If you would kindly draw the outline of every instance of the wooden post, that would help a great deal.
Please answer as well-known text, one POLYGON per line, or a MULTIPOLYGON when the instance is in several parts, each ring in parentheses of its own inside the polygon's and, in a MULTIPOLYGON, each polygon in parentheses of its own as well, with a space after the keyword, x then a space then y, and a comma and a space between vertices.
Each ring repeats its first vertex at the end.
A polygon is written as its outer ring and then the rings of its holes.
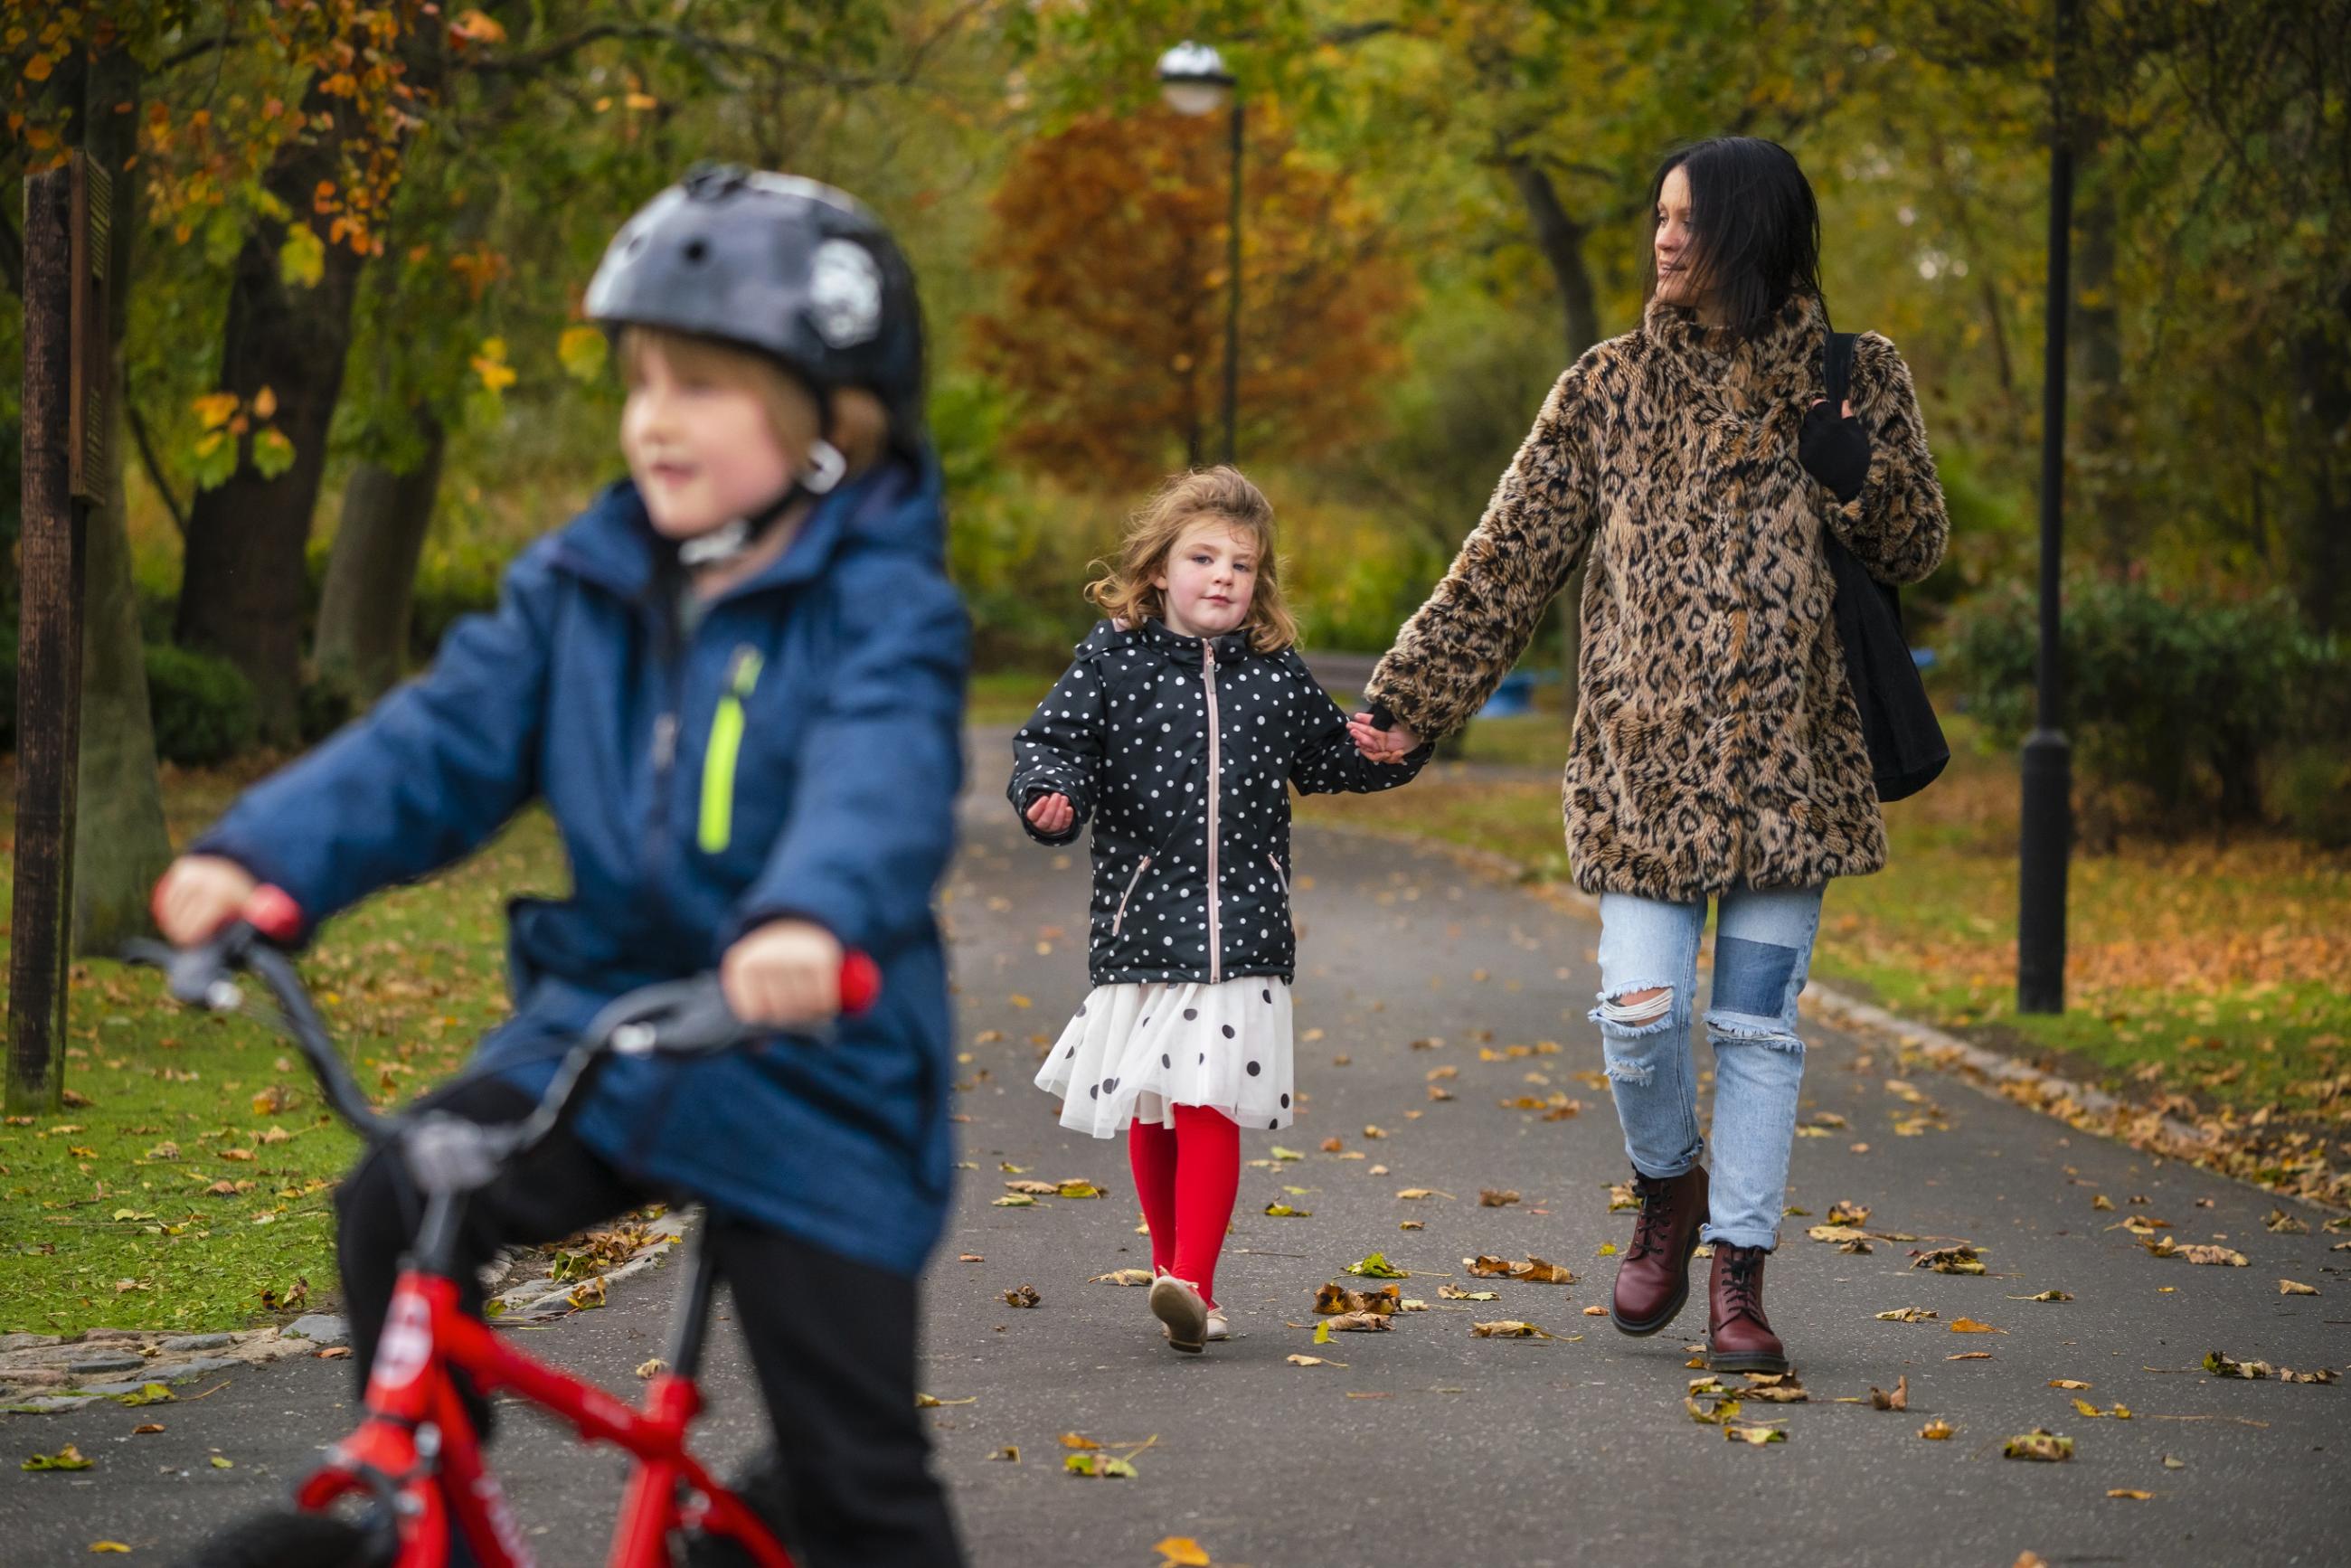
POLYGON ((27 1113, 60 1109, 63 1092, 62 1050, 67 1023, 76 782, 78 758, 84 542, 87 507, 104 493, 110 355, 107 307, 111 192, 104 173, 77 152, 67 165, 26 179, 24 218, 21 596, 17 703, 16 842, 8 1012, 9 1049, 5 1099, 8 1113, 27 1113))

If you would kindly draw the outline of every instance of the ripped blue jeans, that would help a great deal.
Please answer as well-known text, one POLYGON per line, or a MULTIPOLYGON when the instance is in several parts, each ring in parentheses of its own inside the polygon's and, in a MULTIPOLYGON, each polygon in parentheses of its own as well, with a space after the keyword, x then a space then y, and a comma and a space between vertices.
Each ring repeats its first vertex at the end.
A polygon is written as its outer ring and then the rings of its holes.
MULTIPOLYGON (((1805 1048, 1797 1032, 1797 999, 1806 982, 1824 888, 1729 891, 1719 898, 1714 969, 1704 1026, 1716 1060, 1709 1217, 1701 1232, 1704 1241, 1768 1249, 1775 1247, 1798 1109, 1805 1048)), ((1599 962, 1603 988, 1590 1017, 1602 1027, 1607 1071, 1632 1165, 1646 1176, 1667 1179, 1689 1170, 1707 1151, 1697 1111, 1697 1076, 1689 1038, 1698 948, 1708 919, 1706 900, 1680 903, 1603 893, 1599 962), (1637 1003, 1623 998, 1659 988, 1665 995, 1637 1003)))

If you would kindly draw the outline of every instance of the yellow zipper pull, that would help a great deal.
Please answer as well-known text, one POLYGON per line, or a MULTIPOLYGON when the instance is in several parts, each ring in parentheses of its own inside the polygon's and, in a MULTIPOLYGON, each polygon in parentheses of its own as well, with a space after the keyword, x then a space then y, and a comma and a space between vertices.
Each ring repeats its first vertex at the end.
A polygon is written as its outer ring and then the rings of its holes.
POLYGON ((727 687, 717 705, 705 754, 697 842, 704 853, 722 853, 730 844, 736 770, 745 726, 744 702, 756 686, 763 664, 757 650, 746 644, 738 648, 734 655, 727 687))

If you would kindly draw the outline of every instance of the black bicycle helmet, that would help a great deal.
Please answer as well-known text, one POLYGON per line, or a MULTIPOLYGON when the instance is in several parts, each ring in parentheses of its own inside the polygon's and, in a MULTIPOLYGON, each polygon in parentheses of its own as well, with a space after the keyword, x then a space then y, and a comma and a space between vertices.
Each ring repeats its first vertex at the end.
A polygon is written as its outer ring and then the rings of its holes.
POLYGON ((891 421, 893 444, 912 454, 924 445, 924 335, 913 270, 881 219, 843 191, 804 178, 728 165, 702 165, 653 199, 616 234, 588 289, 584 313, 610 331, 638 324, 737 345, 772 357, 810 386, 830 419, 831 392, 843 385, 865 388, 880 398, 891 421))

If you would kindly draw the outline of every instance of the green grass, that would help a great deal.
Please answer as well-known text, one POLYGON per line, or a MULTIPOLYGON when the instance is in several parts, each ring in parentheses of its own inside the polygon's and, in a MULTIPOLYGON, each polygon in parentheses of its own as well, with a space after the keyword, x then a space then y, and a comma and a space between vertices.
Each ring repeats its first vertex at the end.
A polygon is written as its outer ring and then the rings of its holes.
MULTIPOLYGON (((2016 1013, 2017 785, 2013 757, 1980 748, 1963 719, 1949 726, 1957 755, 1946 777, 1920 796, 1887 808, 1891 864, 1878 875, 1839 881, 1830 892, 1814 972, 1823 979, 1914 1017, 2063 1067, 2074 1075, 2192 1113, 2201 1107, 2251 1115, 2266 1109, 2338 1128, 2351 1122, 2351 1000, 2340 980, 2351 971, 2351 857, 2279 839, 2124 841, 2113 854, 2075 855, 2069 896, 2068 1012, 2053 1017, 2016 1013)), ((1411 788, 1380 796, 1311 800, 1302 815, 1497 850, 1548 879, 1567 876, 1558 783, 1437 767, 1411 788)), ((1467 753, 1477 761, 1560 765, 1566 747, 1552 716, 1474 724, 1467 753)))
MULTIPOLYGON (((356 1155, 357 1142, 326 1109, 292 1044, 246 1020, 181 1011, 167 1001, 154 973, 98 960, 74 968, 65 1086, 82 1101, 57 1117, 13 1118, 0 1129, 0 1331, 70 1332, 99 1325, 203 1331, 245 1326, 304 1304, 321 1305, 334 1295, 331 1187, 356 1155)), ((548 821, 531 816, 458 871, 376 899, 327 927, 304 968, 325 1016, 363 1082, 383 1103, 402 1101, 446 1078, 505 1011, 503 899, 524 886, 559 891, 565 873, 548 821)), ((175 785, 168 799, 176 833, 204 821, 227 798, 225 782, 202 779, 175 785)))

